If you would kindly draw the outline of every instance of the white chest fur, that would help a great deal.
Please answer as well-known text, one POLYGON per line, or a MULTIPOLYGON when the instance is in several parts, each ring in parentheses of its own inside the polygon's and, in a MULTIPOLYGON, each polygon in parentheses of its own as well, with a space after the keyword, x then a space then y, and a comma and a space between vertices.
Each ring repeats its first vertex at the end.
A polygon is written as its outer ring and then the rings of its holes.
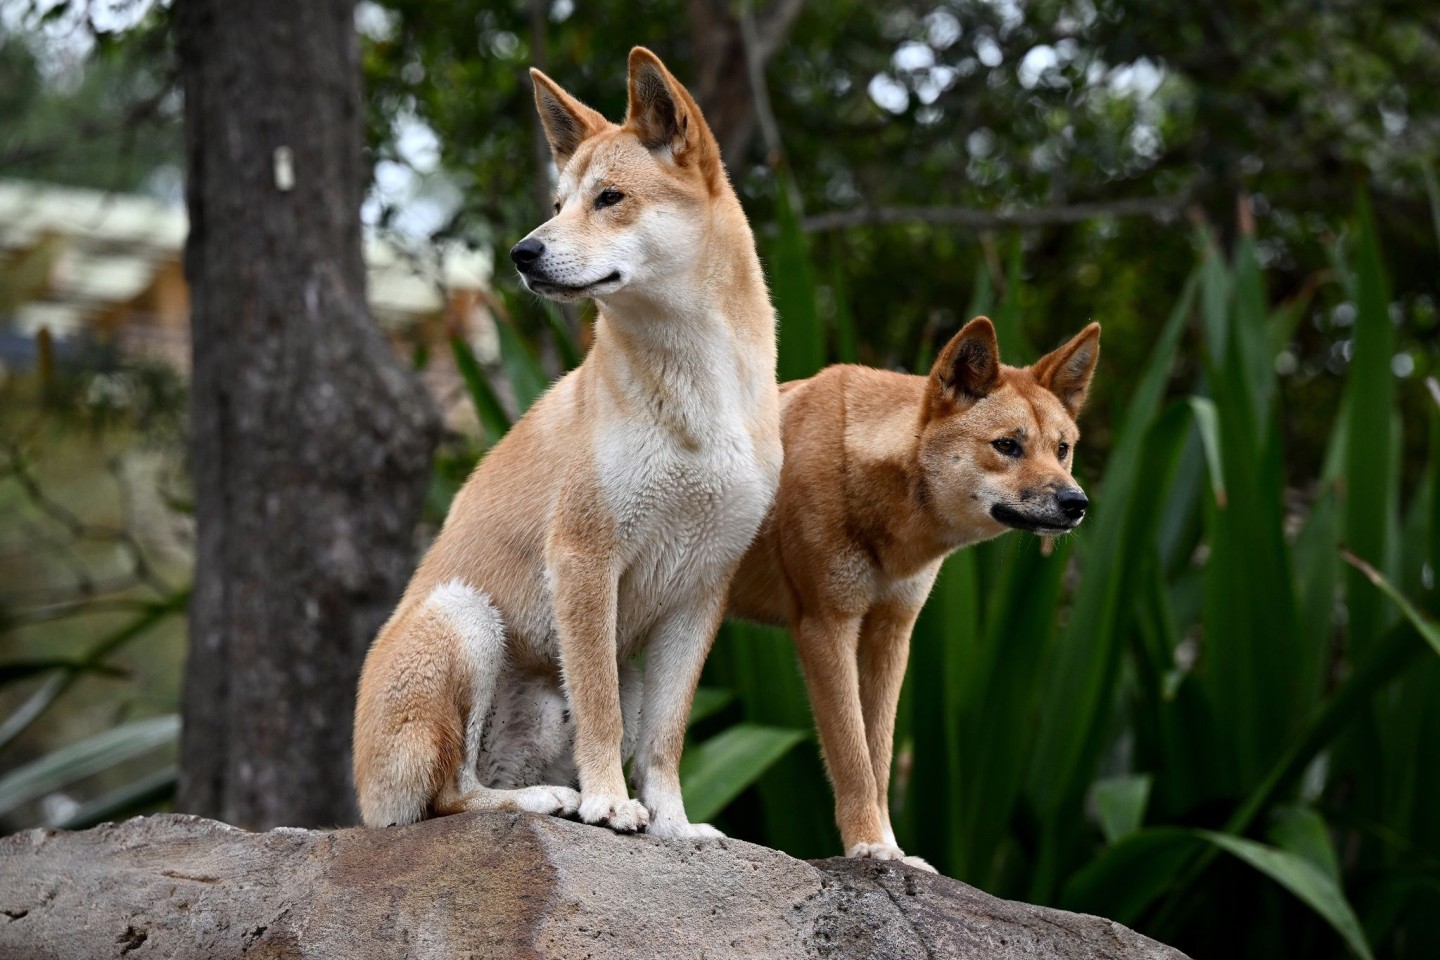
POLYGON ((638 387, 626 397, 629 415, 603 418, 594 438, 600 486, 615 524, 620 558, 620 633, 623 644, 645 630, 659 615, 726 588, 726 578, 749 545, 769 509, 778 481, 779 449, 757 449, 756 436, 771 437, 774 432, 752 430, 754 417, 761 415, 762 390, 774 388, 769 382, 752 383, 743 375, 723 326, 716 325, 664 359, 665 380, 663 392, 638 387))

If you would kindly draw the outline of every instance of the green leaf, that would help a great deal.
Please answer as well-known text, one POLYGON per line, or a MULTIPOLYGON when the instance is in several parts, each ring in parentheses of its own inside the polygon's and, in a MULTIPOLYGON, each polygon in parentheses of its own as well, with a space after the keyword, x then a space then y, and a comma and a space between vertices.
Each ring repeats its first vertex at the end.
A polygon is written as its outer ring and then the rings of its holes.
POLYGON ((457 333, 451 335, 450 340, 453 356, 477 415, 488 445, 496 443, 510 429, 510 421, 467 342, 457 333))
POLYGON ((710 820, 807 735, 798 730, 741 723, 685 751, 680 770, 683 794, 688 815, 696 823, 710 820))
POLYGON ((1398 607, 1402 614, 1433 649, 1440 655, 1440 625, 1419 610, 1373 566, 1346 549, 1342 549, 1343 557, 1398 607))
MULTIPOLYGON (((93 667, 101 663, 105 657, 141 636, 173 614, 182 612, 188 603, 189 593, 188 588, 147 606, 137 617, 97 642, 81 655, 78 662, 93 667)), ((0 750, 11 743, 56 701, 81 675, 80 670, 65 666, 62 671, 49 679, 19 707, 9 714, 0 725, 0 750)))
POLYGON ((1320 814, 1310 808, 1294 806, 1281 809, 1269 831, 1269 838, 1280 849, 1304 858, 1321 870, 1325 875, 1338 884, 1341 879, 1341 869, 1333 844, 1328 826, 1320 814))
POLYGON ((1359 922, 1337 881, 1309 860, 1299 855, 1271 847, 1233 835, 1209 831, 1200 831, 1199 835, 1257 869, 1284 887, 1314 910, 1341 935, 1353 951, 1364 960, 1373 960, 1373 955, 1359 922))
POLYGON ((1437 243, 1440 243, 1440 183, 1437 179, 1434 164, 1427 159, 1422 166, 1437 243))
POLYGON ((583 354, 566 323, 565 318, 557 304, 548 300, 542 300, 541 305, 546 324, 552 335, 557 351, 566 371, 572 370, 582 362, 583 354))
POLYGON ((1038 861, 1027 897, 1043 902, 1055 896, 1061 882, 1061 846, 1092 778, 1094 762, 1102 749, 1126 632, 1118 621, 1132 615, 1130 580, 1141 574, 1129 560, 1127 546, 1134 538, 1133 523, 1158 524, 1158 509, 1147 514, 1135 504, 1150 494, 1158 495, 1144 474, 1147 437, 1160 412, 1174 361, 1199 285, 1199 273, 1191 276, 1158 339, 1115 438, 1102 488, 1092 495, 1094 514, 1078 537, 1082 588, 1078 591, 1064 633, 1047 658, 1046 708, 1041 712, 1037 735, 1029 754, 1028 790, 1043 822, 1038 861))
POLYGON ((126 724, 55 750, 19 768, 0 778, 0 816, 19 806, 59 789, 68 784, 120 764, 149 751, 177 741, 180 729, 180 716, 173 714, 126 724))
POLYGON ((1004 296, 993 319, 1001 357, 1010 365, 1023 366, 1035 360, 1035 352, 1026 340, 1021 329, 1022 249, 1021 237, 1017 232, 1011 239, 1007 260, 1004 296))
POLYGON ((769 279, 779 324, 777 379, 782 382, 806 378, 819 371, 825 360, 824 343, 817 303, 817 286, 805 234, 791 200, 792 194, 788 176, 781 174, 777 179, 776 213, 778 230, 769 247, 769 279))
POLYGON ((519 414, 523 415, 549 386, 548 379, 534 353, 513 324, 503 317, 497 317, 495 323, 500 345, 500 360, 514 396, 519 414))
POLYGON ((720 711, 735 699, 735 694, 732 690, 701 686, 697 689, 693 698, 689 721, 689 726, 693 726, 703 720, 720 711))
POLYGON ((942 817, 925 817, 920 804, 908 804, 894 825, 903 846, 924 857, 949 875, 971 877, 978 866, 968 860, 970 838, 959 816, 972 815, 963 805, 962 756, 967 715, 965 694, 974 679, 971 670, 983 653, 978 549, 966 549, 951 556, 944 562, 912 634, 909 673, 909 727, 913 735, 914 761, 909 789, 912 796, 926 798, 931 808, 946 811, 942 817))
POLYGON ((22 704, 8 715, 0 726, 0 750, 16 738, 48 708, 73 682, 77 675, 69 670, 50 677, 22 704))
POLYGON ((1060 907, 1073 911, 1098 914, 1122 924, 1133 925, 1140 920, 1149 906, 1172 889, 1177 873, 1202 845, 1192 830, 1172 827, 1141 829, 1105 848, 1099 855, 1070 877, 1059 901, 1060 907))
MULTIPOLYGON (((1224 826, 1227 833, 1238 835, 1248 830, 1319 754, 1333 743, 1358 718, 1364 719, 1378 693, 1395 681, 1425 648, 1408 623, 1402 623, 1386 632, 1377 643, 1358 658, 1351 674, 1276 760, 1224 826)), ((1213 860, 1216 848, 1210 847, 1186 865, 1170 883, 1164 908, 1156 922, 1157 927, 1163 926, 1165 919, 1179 909, 1198 879, 1213 860)))
MULTIPOLYGON (((724 623, 705 666, 704 683, 736 692, 740 718, 745 723, 796 730, 814 730, 808 697, 794 643, 786 630, 740 621, 724 623)), ((815 813, 831 809, 832 799, 817 744, 813 737, 778 761, 755 785, 757 830, 771 846, 801 858, 835 855, 839 841, 833 817, 815 813)))
MULTIPOLYGON (((1395 386, 1390 364, 1394 353, 1394 328, 1389 316, 1389 294, 1369 206, 1362 194, 1359 206, 1359 235, 1353 359, 1349 368, 1344 404, 1347 409, 1349 432, 1345 461, 1344 538, 1349 548, 1384 572, 1392 572, 1390 532, 1396 512, 1395 440, 1392 430, 1395 386)), ((1359 574, 1351 572, 1347 594, 1351 641, 1358 649, 1373 641, 1386 625, 1387 615, 1378 597, 1362 589, 1359 574)))
POLYGON ((859 363, 859 352, 855 318, 850 305, 848 288, 845 283, 843 271, 838 260, 831 274, 831 288, 834 301, 834 357, 838 363, 859 363))
POLYGON ((38 659, 36 660, 14 661, 0 664, 0 684, 32 678, 56 670, 69 670, 78 673, 90 673, 113 677, 126 677, 126 670, 104 664, 87 662, 83 660, 53 659, 38 659))
POLYGON ((1216 503, 1222 507, 1226 504, 1225 477, 1217 411, 1214 401, 1208 398, 1199 396, 1190 396, 1188 400, 1194 419, 1195 426, 1201 441, 1216 503))
POLYGON ((170 800, 174 795, 178 780, 178 769, 174 765, 141 777, 86 803, 53 826, 59 829, 73 830, 87 829, 103 822, 143 811, 170 800))
POLYGON ((1092 788, 1092 798, 1101 829, 1108 843, 1113 844, 1138 830, 1143 822, 1152 784, 1152 777, 1147 774, 1117 776, 1096 781, 1092 788))

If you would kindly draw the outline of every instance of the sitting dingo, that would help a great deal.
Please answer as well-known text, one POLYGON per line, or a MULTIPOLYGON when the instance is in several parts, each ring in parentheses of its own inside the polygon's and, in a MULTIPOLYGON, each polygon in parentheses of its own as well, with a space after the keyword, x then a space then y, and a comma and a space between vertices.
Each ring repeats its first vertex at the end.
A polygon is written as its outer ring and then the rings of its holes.
POLYGON ((947 554, 1012 529, 1057 535, 1077 527, 1089 503, 1070 475, 1078 432, 1074 419, 1084 401, 1099 354, 1099 325, 1092 323, 1068 343, 1024 370, 1001 365, 993 325, 984 317, 973 319, 945 347, 928 378, 841 364, 781 388, 785 460, 776 504, 732 585, 730 613, 753 620, 790 627, 797 644, 827 767, 835 789, 837 819, 847 856, 900 859, 931 869, 898 848, 889 817, 888 796, 895 718, 913 626, 947 554))
POLYGON ((592 297, 598 306, 593 346, 583 363, 546 393, 483 460, 455 499, 445 525, 365 659, 355 720, 354 773, 364 823, 378 827, 468 810, 518 810, 578 816, 588 823, 670 837, 719 836, 712 827, 687 822, 677 767, 698 674, 723 615, 729 579, 771 505, 782 460, 775 378, 775 320, 749 226, 723 170, 717 144, 691 97, 651 52, 637 47, 629 56, 629 109, 624 125, 615 126, 534 70, 535 100, 559 171, 554 216, 510 251, 530 291, 561 301, 592 297), (632 749, 637 800, 629 799, 622 763, 632 749), (644 678, 631 660, 645 652, 644 678))

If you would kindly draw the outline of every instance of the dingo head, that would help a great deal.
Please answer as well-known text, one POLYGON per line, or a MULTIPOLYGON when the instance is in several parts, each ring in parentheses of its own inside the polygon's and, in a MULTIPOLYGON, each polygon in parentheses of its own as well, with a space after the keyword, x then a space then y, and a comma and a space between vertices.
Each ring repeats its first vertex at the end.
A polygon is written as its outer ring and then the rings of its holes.
POLYGON ((625 291, 664 297, 668 286, 683 281, 698 261, 709 205, 728 188, 716 142, 693 99, 652 52, 637 46, 629 56, 629 106, 625 122, 618 127, 565 92, 541 71, 531 69, 536 105, 559 172, 553 217, 514 246, 510 253, 529 290, 555 300, 600 299, 625 291))
POLYGON ((1001 365, 994 327, 989 319, 980 316, 967 323, 944 348, 929 377, 919 451, 925 478, 925 491, 940 518, 958 528, 979 529, 1007 527, 1053 536, 1076 528, 1084 517, 1089 501, 1070 475, 1079 434, 1075 419, 1084 402, 1099 355, 1100 324, 1092 323, 1064 345, 1023 370, 1001 365))

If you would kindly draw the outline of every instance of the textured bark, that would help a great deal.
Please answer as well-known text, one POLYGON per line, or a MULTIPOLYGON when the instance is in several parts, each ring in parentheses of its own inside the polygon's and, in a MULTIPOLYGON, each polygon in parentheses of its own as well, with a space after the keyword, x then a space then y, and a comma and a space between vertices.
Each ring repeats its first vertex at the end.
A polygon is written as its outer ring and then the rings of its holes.
POLYGON ((191 461, 199 535, 185 683, 179 806, 250 827, 354 822, 348 748, 354 691, 364 650, 398 597, 413 562, 413 537, 436 433, 433 406, 416 379, 395 357, 367 311, 359 216, 364 182, 359 56, 351 0, 181 0, 176 9, 185 109, 190 225, 185 268, 192 292, 193 369, 191 461), (287 185, 276 156, 285 147, 292 157, 293 184, 287 185))
MULTIPOLYGON (((721 148, 721 154, 735 179, 744 166, 748 148, 756 129, 756 108, 748 71, 743 32, 731 0, 688 0, 687 4, 694 54, 696 77, 690 88, 721 148)), ((760 50, 754 51, 762 68, 769 62, 788 37, 803 7, 803 0, 771 0, 754 11, 760 50)))
POLYGON ((683 958, 787 960, 791 958, 950 958, 954 960, 1184 960, 1183 955, 1108 920, 996 899, 964 884, 895 864, 838 859, 806 863, 744 842, 665 841, 525 814, 451 816, 399 829, 322 832, 284 829, 257 835, 196 818, 163 815, 72 834, 35 830, 0 840, 0 956, 73 960, 129 955, 222 960, 233 957, 446 960, 493 958, 683 958))

